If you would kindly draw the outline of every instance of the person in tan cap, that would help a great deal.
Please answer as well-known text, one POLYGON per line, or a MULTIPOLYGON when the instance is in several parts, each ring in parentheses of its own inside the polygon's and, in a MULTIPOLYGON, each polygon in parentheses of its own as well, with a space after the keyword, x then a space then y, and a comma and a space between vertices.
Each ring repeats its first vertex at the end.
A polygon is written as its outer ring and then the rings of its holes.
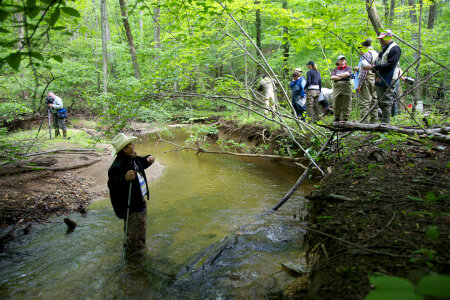
POLYGON ((364 70, 375 70, 377 75, 375 84, 380 107, 382 111, 381 123, 390 124, 390 119, 392 107, 395 96, 395 86, 394 84, 399 77, 399 62, 401 55, 401 48, 392 40, 393 34, 391 30, 387 30, 386 32, 382 32, 377 38, 382 46, 382 50, 376 60, 374 65, 363 66, 364 70))
POLYGON ((339 55, 336 62, 336 68, 332 70, 330 79, 333 81, 333 105, 335 116, 335 122, 347 122, 350 117, 352 98, 352 87, 350 79, 351 77, 351 68, 347 64, 345 56, 339 55))
POLYGON ((146 229, 146 218, 147 212, 145 199, 149 200, 149 192, 146 175, 144 170, 150 166, 155 160, 153 156, 149 155, 143 157, 137 156, 133 142, 138 138, 120 133, 113 139, 111 143, 113 147, 112 157, 117 156, 108 171, 108 185, 111 200, 116 216, 124 220, 125 239, 124 244, 126 256, 136 253, 141 252, 145 249, 146 229))

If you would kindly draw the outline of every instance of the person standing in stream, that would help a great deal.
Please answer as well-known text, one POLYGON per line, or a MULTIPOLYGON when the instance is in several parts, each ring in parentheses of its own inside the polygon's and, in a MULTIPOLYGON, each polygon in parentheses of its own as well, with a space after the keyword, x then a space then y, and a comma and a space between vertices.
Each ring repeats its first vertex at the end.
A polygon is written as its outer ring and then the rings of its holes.
POLYGON ((116 216, 124 220, 125 224, 128 224, 125 240, 125 254, 129 256, 143 251, 145 247, 146 233, 146 221, 147 211, 145 199, 149 200, 149 192, 146 175, 144 170, 150 166, 155 160, 153 156, 149 155, 143 157, 137 156, 133 142, 138 138, 120 133, 113 139, 111 143, 114 148, 112 152, 112 157, 117 156, 108 171, 108 185, 111 200, 116 216), (129 215, 127 221, 127 209, 129 209, 129 215))

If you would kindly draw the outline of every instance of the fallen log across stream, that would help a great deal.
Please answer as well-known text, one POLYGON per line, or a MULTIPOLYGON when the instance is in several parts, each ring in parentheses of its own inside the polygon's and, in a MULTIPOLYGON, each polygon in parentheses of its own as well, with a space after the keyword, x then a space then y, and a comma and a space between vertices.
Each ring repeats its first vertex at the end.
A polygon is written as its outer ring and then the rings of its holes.
POLYGON ((391 125, 381 124, 366 124, 351 122, 340 123, 338 122, 333 122, 331 127, 326 127, 334 131, 360 131, 383 132, 395 132, 410 135, 417 135, 420 137, 426 137, 432 140, 445 143, 450 145, 450 137, 446 135, 450 132, 450 127, 446 127, 429 129, 425 129, 427 134, 424 134, 424 129, 403 128, 391 125))

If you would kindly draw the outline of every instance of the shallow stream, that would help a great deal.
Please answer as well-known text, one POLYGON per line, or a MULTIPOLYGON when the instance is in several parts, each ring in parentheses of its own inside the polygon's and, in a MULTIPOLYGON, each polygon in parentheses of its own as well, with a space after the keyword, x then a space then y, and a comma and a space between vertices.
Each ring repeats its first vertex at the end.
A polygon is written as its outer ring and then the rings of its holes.
MULTIPOLYGON (((157 142, 154 135, 136 145, 138 155, 151 154, 166 167, 160 177, 150 182, 151 198, 148 204, 147 237, 147 254, 134 261, 125 262, 122 255, 123 222, 115 217, 108 198, 90 204, 86 218, 77 213, 68 216, 79 224, 75 231, 68 234, 62 217, 56 217, 47 223, 35 226, 31 232, 10 244, 5 253, 0 254, 0 299, 92 299, 115 298, 121 299, 176 298, 202 299, 207 298, 253 298, 276 292, 293 278, 279 263, 289 261, 300 262, 302 234, 299 224, 302 196, 311 191, 313 183, 308 181, 278 213, 264 213, 280 200, 295 182, 301 171, 281 166, 263 159, 240 158, 226 155, 197 154, 189 150, 165 152, 177 148, 172 145, 157 142)), ((172 130, 174 143, 183 144, 186 134, 180 129, 172 130)))

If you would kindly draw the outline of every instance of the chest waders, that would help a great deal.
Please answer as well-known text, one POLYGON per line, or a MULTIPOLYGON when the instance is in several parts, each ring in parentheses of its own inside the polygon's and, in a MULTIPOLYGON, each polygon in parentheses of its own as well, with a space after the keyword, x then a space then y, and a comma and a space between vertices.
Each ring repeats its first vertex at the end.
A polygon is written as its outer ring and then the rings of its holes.
MULTIPOLYGON (((132 182, 131 180, 129 187, 127 210, 125 225, 125 230, 124 245, 124 249, 125 250, 127 243, 127 238, 128 226, 129 216, 130 204, 131 196, 132 186, 132 182)), ((125 255, 125 251, 124 251, 124 255, 125 255)))

